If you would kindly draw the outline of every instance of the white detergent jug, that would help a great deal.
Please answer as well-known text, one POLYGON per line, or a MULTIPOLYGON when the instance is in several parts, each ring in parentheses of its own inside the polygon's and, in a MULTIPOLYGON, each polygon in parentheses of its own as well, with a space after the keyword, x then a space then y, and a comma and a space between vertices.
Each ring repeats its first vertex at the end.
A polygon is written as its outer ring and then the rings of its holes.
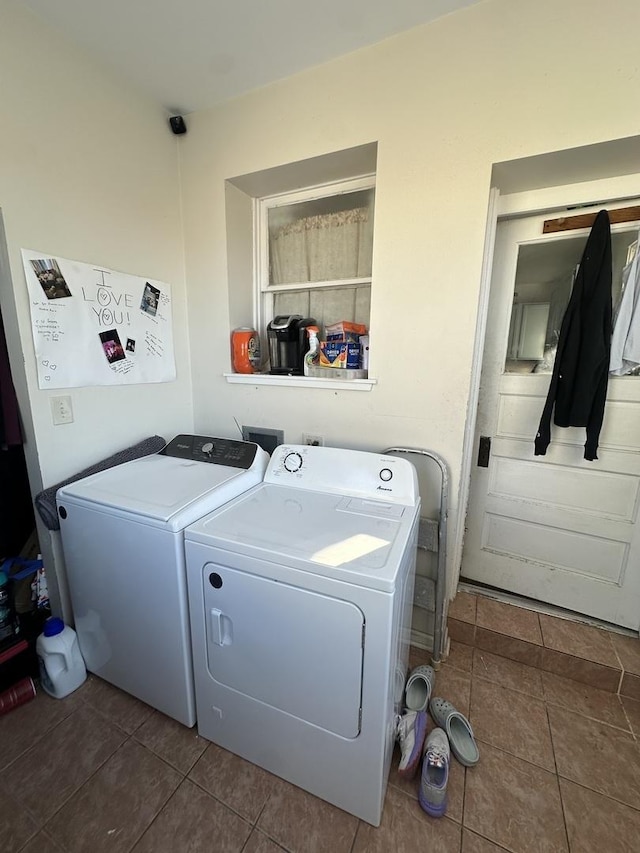
POLYGON ((55 698, 63 698, 78 688, 85 680, 87 676, 85 664, 80 651, 75 631, 58 618, 52 617, 46 620, 43 632, 36 641, 36 650, 39 662, 41 684, 45 691, 55 698))

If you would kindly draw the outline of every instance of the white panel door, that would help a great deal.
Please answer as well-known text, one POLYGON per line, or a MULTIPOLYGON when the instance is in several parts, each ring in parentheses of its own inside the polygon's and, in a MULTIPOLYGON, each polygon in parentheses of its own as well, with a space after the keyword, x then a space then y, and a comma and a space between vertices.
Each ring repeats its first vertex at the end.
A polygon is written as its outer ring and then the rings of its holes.
MULTIPOLYGON (((597 461, 590 462, 583 459, 585 429, 552 427, 552 440, 545 456, 534 457, 534 440, 549 386, 559 326, 571 288, 572 273, 580 259, 589 230, 542 235, 542 223, 549 215, 508 221, 498 224, 482 374, 475 447, 478 452, 481 436, 492 439, 488 467, 473 464, 462 577, 637 630, 640 625, 640 527, 638 517, 640 486, 640 376, 610 377, 597 461), (514 304, 550 304, 543 359, 517 358, 508 344, 513 335, 514 304)), ((637 239, 638 223, 612 226, 614 261, 614 309, 630 244, 637 239)))

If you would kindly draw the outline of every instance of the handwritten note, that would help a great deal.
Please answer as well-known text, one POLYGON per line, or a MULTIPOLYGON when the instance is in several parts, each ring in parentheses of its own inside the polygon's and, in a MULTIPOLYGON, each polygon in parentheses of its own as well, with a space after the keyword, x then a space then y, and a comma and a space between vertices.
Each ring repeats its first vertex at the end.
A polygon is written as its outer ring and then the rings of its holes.
POLYGON ((171 287, 165 283, 30 250, 22 249, 22 256, 31 309, 32 331, 38 369, 39 388, 55 388, 173 381, 176 375, 172 332, 171 287))

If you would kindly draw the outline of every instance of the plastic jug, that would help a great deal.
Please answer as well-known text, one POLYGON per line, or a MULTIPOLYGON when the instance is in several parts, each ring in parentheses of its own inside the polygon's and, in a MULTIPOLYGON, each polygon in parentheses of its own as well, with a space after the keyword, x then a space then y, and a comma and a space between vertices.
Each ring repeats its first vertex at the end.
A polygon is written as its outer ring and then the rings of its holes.
POLYGON ((43 632, 36 641, 36 650, 39 662, 41 683, 44 690, 55 698, 63 698, 75 690, 85 681, 87 676, 85 664, 80 651, 75 631, 58 618, 52 617, 46 620, 43 632))

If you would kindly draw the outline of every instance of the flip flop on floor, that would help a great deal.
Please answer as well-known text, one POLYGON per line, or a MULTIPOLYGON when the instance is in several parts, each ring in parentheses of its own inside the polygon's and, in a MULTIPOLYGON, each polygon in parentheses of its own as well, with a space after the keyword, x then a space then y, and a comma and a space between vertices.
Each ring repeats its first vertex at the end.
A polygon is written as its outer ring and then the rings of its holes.
POLYGON ((449 739, 451 750, 458 761, 466 767, 474 766, 479 761, 479 752, 470 723, 464 715, 457 711, 453 705, 445 699, 436 697, 430 701, 429 710, 432 718, 437 726, 444 729, 449 739))
POLYGON ((405 706, 408 711, 417 711, 426 710, 428 705, 435 679, 435 671, 431 666, 425 665, 421 665, 414 668, 409 675, 406 685, 405 692, 405 706))

